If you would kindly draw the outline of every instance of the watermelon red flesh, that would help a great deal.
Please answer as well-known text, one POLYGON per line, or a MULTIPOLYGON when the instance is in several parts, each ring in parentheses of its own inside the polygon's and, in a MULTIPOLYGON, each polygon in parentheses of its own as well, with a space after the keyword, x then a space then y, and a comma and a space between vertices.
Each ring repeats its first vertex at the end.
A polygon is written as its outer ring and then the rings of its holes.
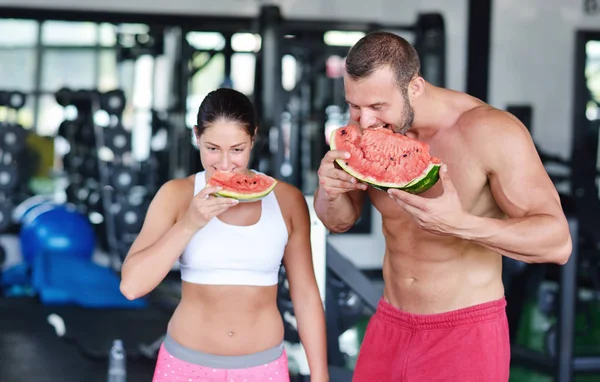
POLYGON ((207 183, 208 186, 219 186, 223 189, 218 191, 216 195, 234 198, 242 200, 250 200, 263 197, 270 193, 274 188, 277 182, 275 179, 264 174, 254 173, 243 173, 215 171, 207 183))
POLYGON ((437 180, 440 160, 430 155, 428 144, 418 141, 384 128, 375 128, 363 129, 358 126, 353 125, 340 128, 334 131, 330 140, 332 149, 347 151, 352 155, 348 160, 337 160, 341 167, 352 175, 365 182, 384 188, 403 188, 411 186, 419 186, 412 189, 423 192, 420 182, 427 179, 428 190, 437 180))

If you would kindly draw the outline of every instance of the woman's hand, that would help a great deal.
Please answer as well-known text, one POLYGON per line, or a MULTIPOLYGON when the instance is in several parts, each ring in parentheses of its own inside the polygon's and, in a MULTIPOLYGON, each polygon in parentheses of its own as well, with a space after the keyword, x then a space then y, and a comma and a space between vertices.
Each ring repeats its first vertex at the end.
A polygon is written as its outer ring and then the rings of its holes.
POLYGON ((233 206, 238 204, 239 202, 234 199, 214 197, 213 194, 220 190, 220 187, 206 187, 201 191, 192 199, 188 208, 182 220, 183 225, 192 230, 196 231, 202 228, 213 218, 223 213, 233 206))

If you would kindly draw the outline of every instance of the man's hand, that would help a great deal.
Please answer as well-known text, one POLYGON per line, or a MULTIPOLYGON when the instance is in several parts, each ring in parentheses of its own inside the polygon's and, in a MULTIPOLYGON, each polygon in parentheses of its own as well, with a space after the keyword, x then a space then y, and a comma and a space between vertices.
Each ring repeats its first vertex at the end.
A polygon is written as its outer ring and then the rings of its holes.
POLYGON ((439 176, 443 186, 443 194, 439 197, 430 199, 422 197, 399 190, 392 189, 388 191, 389 196, 414 218, 418 225, 423 229, 432 233, 444 235, 452 235, 458 233, 470 215, 464 210, 461 202, 448 174, 446 165, 443 165, 440 170, 439 176))
POLYGON ((335 167, 335 159, 350 159, 350 154, 346 152, 335 150, 330 150, 324 157, 317 172, 319 180, 319 185, 322 189, 329 200, 332 200, 336 198, 340 195, 355 190, 367 190, 367 185, 358 181, 347 173, 340 169, 335 167))

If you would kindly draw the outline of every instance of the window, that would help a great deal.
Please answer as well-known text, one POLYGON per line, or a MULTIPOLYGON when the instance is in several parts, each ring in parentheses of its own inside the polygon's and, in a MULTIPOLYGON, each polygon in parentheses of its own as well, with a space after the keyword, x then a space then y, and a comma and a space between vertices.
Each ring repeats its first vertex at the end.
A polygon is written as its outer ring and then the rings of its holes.
POLYGON ((587 81, 587 86, 591 98, 587 104, 586 113, 588 120, 595 120, 600 119, 600 41, 596 40, 586 42, 586 61, 585 74, 587 81))

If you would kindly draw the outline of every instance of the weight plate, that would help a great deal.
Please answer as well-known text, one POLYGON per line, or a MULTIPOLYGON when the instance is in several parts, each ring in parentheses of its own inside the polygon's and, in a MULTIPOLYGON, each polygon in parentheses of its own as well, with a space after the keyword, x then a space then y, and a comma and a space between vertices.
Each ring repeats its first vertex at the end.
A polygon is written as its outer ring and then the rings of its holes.
POLYGON ((125 108, 126 101, 124 91, 120 90, 114 90, 101 94, 100 98, 100 102, 101 108, 110 114, 120 116, 125 108))
POLYGON ((60 88, 55 94, 55 98, 57 103, 61 106, 65 107, 71 104, 72 100, 73 93, 70 89, 66 88, 60 88))
POLYGON ((80 170, 80 174, 85 178, 98 179, 100 178, 99 173, 98 164, 98 160, 95 158, 91 157, 87 157, 83 162, 81 167, 80 170))
POLYGON ((105 145, 107 147, 116 155, 121 155, 127 152, 131 151, 131 137, 130 133, 120 126, 112 128, 107 128, 103 129, 105 145))
POLYGON ((16 110, 20 109, 25 105, 27 97, 23 92, 15 91, 11 91, 13 92, 9 92, 8 99, 8 107, 16 110))
POLYGON ((122 203, 120 210, 116 215, 118 224, 122 232, 135 233, 139 232, 141 230, 143 223, 143 210, 142 206, 131 206, 126 203, 122 203))
POLYGON ((62 137, 68 140, 73 138, 77 130, 77 123, 73 121, 69 120, 64 120, 59 126, 58 130, 57 135, 62 137))
POLYGON ((112 176, 111 174, 112 185, 115 189, 123 193, 128 192, 132 187, 136 186, 138 182, 137 177, 137 173, 132 169, 125 167, 121 167, 118 166, 111 169, 112 176))
POLYGON ((19 183, 19 176, 18 170, 15 166, 11 165, 7 165, 1 164, 0 167, 0 191, 11 191, 15 190, 19 183))
POLYGON ((94 127, 93 125, 81 124, 76 131, 75 138, 75 143, 90 147, 95 147, 96 141, 94 127))
POLYGON ((0 146, 2 150, 8 152, 12 153, 16 153, 20 151, 25 147, 26 143, 27 132, 20 125, 8 124, 4 124, 0 130, 0 146))

